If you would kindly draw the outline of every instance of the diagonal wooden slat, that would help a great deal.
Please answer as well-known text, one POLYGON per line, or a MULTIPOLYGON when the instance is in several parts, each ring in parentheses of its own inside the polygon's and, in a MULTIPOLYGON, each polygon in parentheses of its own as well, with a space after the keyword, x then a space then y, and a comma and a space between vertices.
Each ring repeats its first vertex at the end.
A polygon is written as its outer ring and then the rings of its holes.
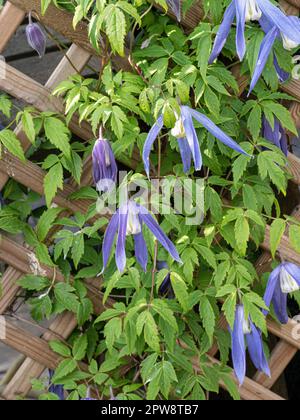
POLYGON ((9 2, 6 2, 1 12, 0 19, 0 54, 4 51, 7 45, 22 22, 25 16, 25 11, 21 9, 9 2))

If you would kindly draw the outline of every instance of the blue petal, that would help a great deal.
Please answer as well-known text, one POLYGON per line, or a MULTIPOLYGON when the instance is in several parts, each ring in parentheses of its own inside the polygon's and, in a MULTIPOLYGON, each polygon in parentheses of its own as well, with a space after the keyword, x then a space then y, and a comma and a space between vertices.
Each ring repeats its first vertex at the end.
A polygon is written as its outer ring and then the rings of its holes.
POLYGON ((233 22, 235 17, 235 0, 233 0, 225 12, 223 21, 220 27, 216 37, 211 55, 209 59, 209 64, 212 64, 219 55, 221 52, 226 42, 233 22))
POLYGON ((186 106, 182 106, 181 108, 183 123, 186 135, 186 137, 191 153, 193 157, 195 169, 197 171, 201 170, 202 166, 202 159, 199 142, 196 131, 194 127, 194 126, 191 114, 191 109, 190 108, 186 106))
POLYGON ((262 42, 259 53, 258 59, 256 63, 255 70, 252 79, 250 87, 249 94, 250 96, 250 94, 256 85, 264 69, 269 57, 272 50, 272 48, 276 39, 278 35, 278 29, 274 26, 267 34, 262 42))
POLYGON ((243 329, 244 319, 244 308, 242 305, 238 305, 236 309, 234 328, 232 332, 232 357, 234 369, 236 375, 240 384, 242 385, 244 381, 246 372, 246 359, 245 342, 243 329))
POLYGON ((218 127, 207 117, 205 115, 198 112, 194 110, 190 109, 190 112, 193 117, 209 131, 212 135, 218 139, 227 146, 238 152, 248 156, 252 157, 244 151, 237 143, 226 134, 218 127))
POLYGON ((185 174, 189 173, 189 172, 191 168, 191 162, 192 156, 190 148, 186 138, 181 138, 183 139, 178 139, 178 144, 182 160, 183 164, 185 174))
POLYGON ((125 270, 126 264, 126 249, 125 251, 126 239, 127 226, 128 218, 127 205, 125 205, 119 212, 119 227, 117 243, 116 250, 116 262, 118 269, 121 273, 125 270))
POLYGON ((180 21, 181 23, 181 0, 167 0, 167 2, 171 9, 175 15, 179 23, 180 21))
POLYGON ((166 235, 160 227, 159 225, 144 207, 140 206, 140 217, 142 221, 143 221, 163 247, 167 250, 174 260, 180 263, 182 263, 182 262, 176 248, 172 242, 166 235))
POLYGON ((282 292, 280 282, 278 282, 275 288, 275 289, 272 301, 274 308, 275 313, 279 321, 283 324, 287 324, 289 320, 287 309, 287 299, 288 295, 287 294, 282 292))
POLYGON ((158 119, 157 121, 151 129, 148 135, 144 146, 143 155, 143 160, 147 176, 149 177, 150 173, 150 162, 149 160, 152 147, 159 134, 163 127, 163 116, 161 115, 158 119))
POLYGON ((134 235, 135 249, 135 255, 138 262, 141 266, 143 268, 144 272, 146 272, 148 261, 148 252, 146 243, 142 231, 140 234, 134 235))
POLYGON ((250 320, 251 330, 251 334, 246 334, 246 338, 248 346, 248 350, 252 361, 256 368, 260 371, 264 372, 267 376, 271 377, 271 373, 268 364, 264 351, 263 347, 262 336, 260 332, 250 320))
MULTIPOLYGON (((272 271, 269 278, 264 297, 264 302, 269 309, 274 295, 275 289, 280 282, 280 277, 281 265, 279 265, 276 269, 272 271)), ((269 313, 267 312, 269 311, 264 311, 265 314, 269 313)))
POLYGON ((118 228, 119 222, 119 212, 116 212, 113 216, 106 230, 103 242, 102 255, 103 253, 103 272, 106 267, 109 259, 110 257, 111 251, 118 228))
POLYGON ((299 285, 300 287, 300 267, 295 264, 291 263, 288 262, 283 264, 286 270, 294 279, 299 285))
POLYGON ((235 0, 236 10, 237 31, 236 32, 236 43, 237 53, 240 59, 240 61, 242 61, 245 55, 246 50, 245 33, 246 8, 246 4, 245 0, 235 0))
POLYGON ((274 53, 274 66, 278 76, 279 80, 281 83, 285 82, 290 78, 290 74, 282 69, 281 69, 279 65, 276 57, 274 53))
POLYGON ((263 135, 265 139, 266 139, 277 146, 286 155, 288 154, 288 150, 287 137, 285 131, 282 127, 278 119, 275 118, 274 129, 274 131, 272 128, 266 118, 264 116, 263 121, 263 135))
POLYGON ((265 17, 283 33, 290 39, 299 44, 300 44, 300 25, 298 19, 298 24, 296 24, 296 20, 291 18, 290 16, 286 16, 279 8, 275 6, 268 0, 256 0, 259 7, 265 17))

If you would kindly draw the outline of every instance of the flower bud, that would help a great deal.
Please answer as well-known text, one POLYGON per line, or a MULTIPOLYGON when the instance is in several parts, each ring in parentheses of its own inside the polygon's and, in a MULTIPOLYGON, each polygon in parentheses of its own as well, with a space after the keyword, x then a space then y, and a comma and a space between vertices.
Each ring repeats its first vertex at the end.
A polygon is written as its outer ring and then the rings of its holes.
POLYGON ((93 173, 94 181, 98 191, 103 192, 107 192, 112 190, 117 181, 117 174, 118 170, 114 155, 108 140, 102 138, 101 134, 100 137, 95 143, 92 155, 93 161, 93 173))
POLYGON ((46 45, 46 36, 44 32, 38 23, 33 23, 32 21, 31 14, 29 14, 29 23, 26 28, 26 33, 28 44, 39 54, 40 58, 44 56, 45 55, 46 45))

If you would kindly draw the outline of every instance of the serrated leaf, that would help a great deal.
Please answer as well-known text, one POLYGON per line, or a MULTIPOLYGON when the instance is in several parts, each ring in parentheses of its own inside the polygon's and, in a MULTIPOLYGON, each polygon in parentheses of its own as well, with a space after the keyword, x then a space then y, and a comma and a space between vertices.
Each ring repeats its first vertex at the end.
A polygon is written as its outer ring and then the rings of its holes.
POLYGON ((72 351, 74 359, 78 361, 82 360, 85 357, 88 344, 88 342, 87 335, 84 334, 80 336, 75 340, 72 351))
POLYGON ((15 133, 8 129, 3 129, 5 130, 0 130, 0 141, 2 144, 8 151, 21 160, 24 161, 26 160, 23 149, 19 140, 15 134, 15 133))
POLYGON ((270 228, 270 247, 273 258, 274 258, 281 241, 282 238, 284 234, 286 226, 286 221, 282 219, 278 219, 274 220, 270 228))
POLYGON ((63 122, 57 118, 53 117, 45 118, 44 125, 45 134, 48 140, 66 156, 70 157, 71 148, 70 147, 70 134, 69 130, 63 122))
POLYGON ((63 169, 61 164, 59 163, 58 163, 52 167, 46 175, 44 179, 44 189, 46 201, 47 206, 50 207, 52 201, 56 194, 58 189, 63 189, 63 169))

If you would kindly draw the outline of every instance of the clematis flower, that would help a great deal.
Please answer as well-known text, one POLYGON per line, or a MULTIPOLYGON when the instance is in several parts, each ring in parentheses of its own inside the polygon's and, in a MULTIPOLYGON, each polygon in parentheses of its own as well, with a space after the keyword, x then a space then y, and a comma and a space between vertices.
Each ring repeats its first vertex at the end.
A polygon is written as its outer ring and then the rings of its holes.
POLYGON ((287 324, 289 319, 287 309, 287 300, 288 294, 300 290, 300 267, 292 263, 284 262, 279 265, 270 275, 265 294, 264 299, 266 306, 270 307, 271 303, 273 303, 274 308, 276 316, 282 324, 287 324))
POLYGON ((115 158, 113 152, 109 143, 106 139, 102 138, 102 132, 100 132, 100 137, 96 142, 94 146, 92 155, 93 165, 93 175, 94 181, 98 191, 100 192, 102 191, 107 192, 112 190, 117 181, 118 170, 115 158))
POLYGON ((126 266, 126 250, 125 252, 126 237, 132 235, 135 243, 135 254, 138 262, 145 271, 148 263, 148 252, 146 243, 143 234, 143 223, 147 226, 156 238, 161 244, 177 262, 181 263, 181 260, 177 251, 174 245, 162 230, 159 225, 146 209, 132 200, 130 200, 121 206, 119 210, 115 213, 110 222, 105 234, 103 244, 103 271, 104 271, 109 260, 115 237, 117 234, 117 240, 115 260, 119 271, 123 272, 126 266))
MULTIPOLYGON (((172 135, 177 138, 180 152, 184 168, 184 172, 186 173, 190 172, 192 157, 196 171, 201 170, 202 166, 202 157, 198 139, 193 122, 193 118, 205 127, 209 132, 223 143, 234 150, 247 155, 247 153, 232 139, 213 123, 209 118, 187 106, 181 106, 181 115, 178 117, 174 128, 171 132, 172 135)), ((144 146, 143 155, 143 159, 146 172, 149 178, 150 170, 150 163, 149 159, 151 150, 154 143, 163 127, 163 116, 161 115, 152 128, 149 133, 144 146)))
POLYGON ((268 0, 233 0, 228 7, 224 15, 224 18, 217 35, 209 61, 210 64, 216 59, 221 52, 228 38, 231 27, 236 17, 236 24, 237 28, 236 37, 236 45, 237 53, 241 61, 243 60, 246 51, 245 32, 245 23, 251 21, 258 21, 263 17, 269 22, 272 27, 276 28, 277 34, 281 35, 284 45, 289 47, 300 44, 300 29, 299 24, 295 25, 294 21, 284 14, 279 8, 275 6, 268 0))
MULTIPOLYGON (((265 67, 270 55, 272 51, 273 46, 276 40, 281 37, 281 33, 277 26, 272 26, 268 20, 263 17, 260 22, 262 28, 266 34, 264 39, 262 42, 260 49, 253 76, 251 82, 249 91, 249 95, 255 87, 265 67)), ((273 54, 273 58, 274 64, 279 80, 282 82, 286 81, 289 78, 289 74, 281 69, 278 64, 275 54, 273 54)), ((296 48, 300 43, 299 39, 299 44, 289 39, 283 35, 282 37, 283 41, 283 45, 285 49, 290 50, 296 48)), ((289 19, 292 25, 294 25, 296 31, 297 26, 300 30, 300 19, 295 16, 288 16, 287 19, 289 19)))
POLYGON ((265 117, 263 117, 263 137, 268 140, 272 143, 276 145, 287 157, 288 153, 288 145, 287 136, 285 131, 280 123, 278 119, 275 118, 274 129, 274 131, 272 128, 269 123, 265 117))
MULTIPOLYGON (((160 294, 164 296, 167 296, 168 299, 174 299, 175 296, 174 291, 172 287, 170 273, 169 272, 165 278, 160 286, 159 291, 160 294)), ((160 271, 164 269, 170 270, 168 264, 164 261, 158 261, 157 264, 157 270, 160 271)))
POLYGON ((46 45, 46 36, 44 32, 38 23, 33 23, 31 13, 29 13, 29 23, 26 28, 26 34, 28 43, 38 54, 40 58, 44 56, 45 55, 46 45))
POLYGON ((271 375, 267 360, 264 352, 261 332, 256 327, 250 319, 245 319, 244 305, 237 305, 235 317, 234 328, 231 333, 232 337, 232 357, 235 373, 240 384, 242 385, 244 381, 246 373, 246 352, 245 337, 247 344, 249 353, 252 361, 256 368, 270 377, 271 375))
POLYGON ((181 23, 181 1, 179 0, 167 0, 167 3, 168 5, 171 9, 175 15, 179 23, 180 21, 181 23))

